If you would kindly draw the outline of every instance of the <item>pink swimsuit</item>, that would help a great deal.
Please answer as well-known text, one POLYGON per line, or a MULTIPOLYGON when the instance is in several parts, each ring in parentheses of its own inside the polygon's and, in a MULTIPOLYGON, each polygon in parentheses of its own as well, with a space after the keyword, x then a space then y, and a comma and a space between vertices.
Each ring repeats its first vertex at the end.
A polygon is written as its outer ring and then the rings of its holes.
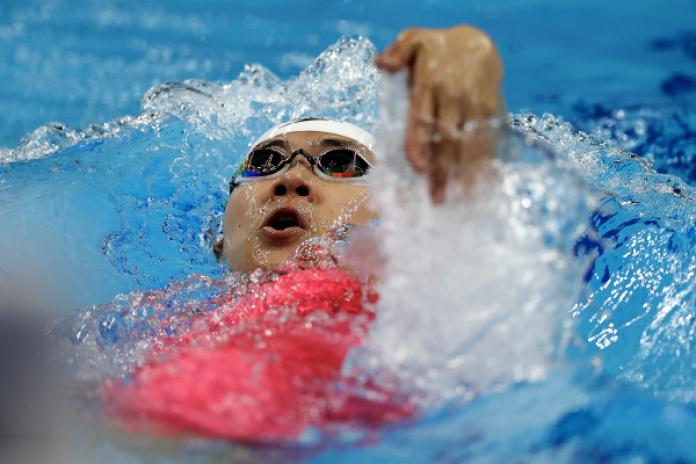
POLYGON ((191 329, 184 335, 162 337, 156 340, 147 361, 138 368, 128 380, 111 381, 104 385, 103 394, 108 414, 131 430, 153 427, 166 435, 195 435, 246 442, 275 442, 295 439, 310 426, 328 430, 331 426, 349 424, 373 427, 407 418, 413 414, 413 407, 393 392, 341 375, 341 369, 349 350, 360 345, 375 314, 364 308, 363 301, 374 303, 378 295, 364 290, 359 280, 348 272, 335 268, 313 268, 292 271, 258 287, 256 291, 232 304, 222 301, 217 309, 191 319, 191 329))

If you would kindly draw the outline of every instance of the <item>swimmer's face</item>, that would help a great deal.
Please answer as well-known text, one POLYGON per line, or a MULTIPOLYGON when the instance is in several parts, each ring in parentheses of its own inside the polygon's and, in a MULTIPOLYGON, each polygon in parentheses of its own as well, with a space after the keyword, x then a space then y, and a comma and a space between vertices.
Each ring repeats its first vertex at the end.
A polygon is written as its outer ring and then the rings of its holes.
MULTIPOLYGON (((288 170, 281 176, 241 183, 233 191, 228 200, 224 216, 223 256, 234 271, 247 272, 257 268, 272 269, 285 261, 295 250, 300 243, 311 237, 320 237, 331 233, 341 224, 364 225, 378 217, 371 203, 370 193, 365 185, 353 183, 328 180, 317 176, 309 162, 303 156, 297 156, 288 170)), ((284 153, 291 153, 300 148, 312 156, 322 154, 339 144, 355 150, 374 165, 375 161, 373 153, 360 144, 347 138, 322 132, 304 131, 277 136, 272 139, 284 153)))

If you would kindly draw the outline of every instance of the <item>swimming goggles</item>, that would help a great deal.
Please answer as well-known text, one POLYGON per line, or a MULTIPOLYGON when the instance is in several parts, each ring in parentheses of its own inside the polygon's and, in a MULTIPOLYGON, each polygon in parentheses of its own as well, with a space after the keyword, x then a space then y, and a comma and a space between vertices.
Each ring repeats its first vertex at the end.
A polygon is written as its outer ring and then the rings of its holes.
POLYGON ((279 148, 273 147, 263 147, 250 152, 230 182, 230 193, 243 182, 247 182, 278 177, 288 170, 296 156, 303 156, 311 165, 315 174, 324 179, 334 181, 357 181, 367 174, 372 166, 360 153, 350 148, 333 148, 321 154, 314 156, 307 154, 303 149, 298 149, 288 155, 279 148))

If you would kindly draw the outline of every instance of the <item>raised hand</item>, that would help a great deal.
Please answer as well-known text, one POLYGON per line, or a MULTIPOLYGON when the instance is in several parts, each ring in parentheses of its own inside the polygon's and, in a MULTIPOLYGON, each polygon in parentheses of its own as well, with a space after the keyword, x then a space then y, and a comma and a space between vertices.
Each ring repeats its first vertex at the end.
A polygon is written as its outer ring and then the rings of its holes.
POLYGON ((376 59, 376 65, 381 69, 391 73, 406 69, 409 73, 410 99, 405 148, 414 170, 429 174, 432 200, 438 203, 444 201, 445 187, 449 179, 455 178, 461 181, 465 189, 471 184, 483 159, 493 154, 495 147, 495 136, 491 129, 491 120, 504 114, 504 103, 500 88, 503 72, 502 63, 496 48, 491 39, 481 31, 470 26, 459 26, 448 29, 406 29, 376 59))

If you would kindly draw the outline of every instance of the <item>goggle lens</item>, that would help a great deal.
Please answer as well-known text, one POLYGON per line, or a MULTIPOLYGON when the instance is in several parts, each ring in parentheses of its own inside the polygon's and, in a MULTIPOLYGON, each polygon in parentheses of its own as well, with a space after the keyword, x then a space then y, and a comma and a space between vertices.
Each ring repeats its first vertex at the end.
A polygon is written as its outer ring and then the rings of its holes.
POLYGON ((370 167, 369 163, 356 151, 348 149, 335 149, 314 158, 307 155, 303 152, 298 152, 288 157, 275 150, 266 148, 253 151, 243 163, 238 172, 238 177, 247 178, 269 176, 279 171, 297 155, 302 154, 325 175, 336 178, 353 178, 360 177, 366 174, 370 167))
POLYGON ((327 152, 318 159, 318 166, 322 172, 331 177, 348 178, 360 177, 366 174, 369 168, 369 165, 364 158, 354 151, 346 149, 338 149, 327 152))
POLYGON ((270 175, 278 171, 283 166, 284 156, 275 150, 265 149, 252 152, 242 166, 241 175, 243 177, 257 177, 270 175))

